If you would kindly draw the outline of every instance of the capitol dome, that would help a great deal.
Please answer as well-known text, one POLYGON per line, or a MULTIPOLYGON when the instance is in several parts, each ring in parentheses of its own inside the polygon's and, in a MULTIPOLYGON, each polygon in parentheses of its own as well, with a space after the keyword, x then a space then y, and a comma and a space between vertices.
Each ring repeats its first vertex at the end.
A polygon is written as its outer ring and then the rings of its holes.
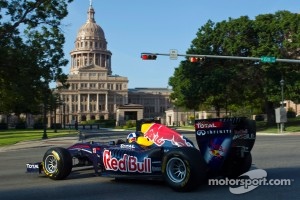
POLYGON ((78 32, 77 37, 79 39, 105 39, 105 35, 103 30, 96 22, 94 18, 95 11, 94 10, 92 6, 91 5, 88 11, 88 18, 86 23, 82 26, 81 27, 78 32))
POLYGON ((80 69, 91 65, 95 66, 100 67, 106 70, 108 75, 111 75, 112 71, 111 70, 111 58, 112 54, 107 48, 107 43, 103 29, 97 24, 94 17, 95 13, 94 9, 91 4, 87 13, 88 14, 86 23, 81 26, 78 32, 75 42, 75 48, 70 52, 71 56, 71 63, 70 74, 78 74, 80 69))

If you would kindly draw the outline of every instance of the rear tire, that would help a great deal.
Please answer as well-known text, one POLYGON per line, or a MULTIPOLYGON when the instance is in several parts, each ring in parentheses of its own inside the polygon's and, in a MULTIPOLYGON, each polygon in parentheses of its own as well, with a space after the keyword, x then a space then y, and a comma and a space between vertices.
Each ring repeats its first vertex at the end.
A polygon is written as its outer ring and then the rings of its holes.
POLYGON ((65 178, 71 173, 72 167, 72 158, 68 150, 64 148, 58 147, 53 147, 55 148, 50 148, 44 155, 43 160, 43 164, 42 162, 44 173, 50 178, 56 180, 60 180, 65 178))
POLYGON ((251 153, 248 154, 244 156, 246 157, 240 158, 235 158, 225 161, 224 166, 224 171, 223 175, 229 178, 235 179, 236 178, 248 171, 251 167, 252 163, 252 158, 251 153))
POLYGON ((206 176, 206 164, 199 151, 196 149, 188 147, 182 147, 180 148, 172 149, 164 156, 162 168, 163 176, 166 183, 174 190, 180 192, 185 192, 193 190, 197 188, 200 184, 200 183, 204 181, 206 176))

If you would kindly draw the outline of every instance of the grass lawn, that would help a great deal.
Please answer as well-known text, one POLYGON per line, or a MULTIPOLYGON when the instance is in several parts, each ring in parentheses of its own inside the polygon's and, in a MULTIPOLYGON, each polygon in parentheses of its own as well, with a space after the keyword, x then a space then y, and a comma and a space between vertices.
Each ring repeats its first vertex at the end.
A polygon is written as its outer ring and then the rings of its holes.
MULTIPOLYGON (((41 140, 44 132, 42 131, 44 130, 38 130, 30 129, 22 130, 10 129, 8 130, 0 130, 0 146, 11 145, 22 141, 35 140, 41 140)), ((67 130, 60 129, 62 130, 57 130, 57 133, 53 132, 55 131, 51 129, 52 130, 47 130, 47 134, 48 138, 62 137, 67 136, 76 136, 78 131, 74 130, 65 129, 67 130)))
MULTIPOLYGON (((267 123, 266 122, 262 122, 258 121, 260 122, 256 122, 257 132, 272 133, 277 133, 280 127, 278 127, 278 124, 271 125, 267 125, 267 123)), ((284 124, 285 130, 285 132, 300 132, 300 122, 299 118, 295 118, 293 119, 288 119, 288 122, 284 124)))

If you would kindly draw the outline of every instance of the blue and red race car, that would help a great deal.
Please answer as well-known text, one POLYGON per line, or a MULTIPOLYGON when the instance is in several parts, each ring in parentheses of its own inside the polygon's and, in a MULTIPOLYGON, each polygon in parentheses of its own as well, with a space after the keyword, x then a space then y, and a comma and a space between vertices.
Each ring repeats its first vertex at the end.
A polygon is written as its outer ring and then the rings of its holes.
POLYGON ((43 173, 50 178, 56 180, 65 179, 72 171, 75 167, 92 166, 96 174, 107 177, 124 178, 160 179, 165 181, 170 187, 176 191, 190 191, 196 188, 210 176, 220 175, 233 178, 238 176, 249 170, 252 163, 251 150, 254 144, 256 136, 255 122, 246 118, 213 118, 215 119, 195 120, 195 134, 198 145, 198 149, 192 141, 170 128, 158 123, 151 123, 141 120, 140 130, 135 133, 140 136, 134 142, 119 140, 115 142, 104 143, 100 142, 79 142, 67 148, 57 147, 50 148, 44 155, 42 162, 31 163, 27 163, 27 172, 34 172, 43 173), (146 143, 139 142, 139 138, 146 143))

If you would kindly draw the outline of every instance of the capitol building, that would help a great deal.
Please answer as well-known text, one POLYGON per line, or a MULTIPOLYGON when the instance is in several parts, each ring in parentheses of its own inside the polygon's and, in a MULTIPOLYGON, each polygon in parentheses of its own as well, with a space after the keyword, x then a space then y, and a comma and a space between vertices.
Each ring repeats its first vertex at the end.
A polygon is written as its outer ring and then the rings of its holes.
MULTIPOLYGON (((61 122, 65 124, 90 120, 109 119, 116 120, 116 125, 122 125, 128 120, 138 120, 144 118, 164 118, 166 110, 173 107, 169 96, 173 90, 166 88, 138 88, 128 89, 128 78, 126 77, 112 74, 112 52, 108 51, 108 46, 103 29, 96 23, 95 16, 95 11, 91 3, 87 13, 87 22, 80 27, 75 40, 74 48, 70 53, 70 69, 67 82, 70 88, 56 90, 63 104, 57 110, 55 120, 52 116, 48 116, 48 124, 54 121, 61 122)), ((61 86, 61 83, 57 83, 57 86, 61 86)))
MULTIPOLYGON (((114 120, 117 126, 125 125, 128 120, 139 120, 145 118, 155 118, 160 120, 164 124, 171 126, 185 125, 190 122, 191 117, 201 119, 211 117, 215 117, 215 111, 192 111, 175 107, 170 98, 172 90, 168 88, 128 88, 128 78, 123 76, 112 74, 112 52, 108 51, 108 46, 103 29, 96 23, 95 16, 95 10, 90 2, 87 14, 87 21, 79 29, 74 44, 74 48, 70 53, 70 67, 67 82, 68 88, 62 89, 60 81, 56 83, 57 87, 53 92, 58 98, 59 103, 56 105, 56 109, 49 111, 47 115, 47 126, 49 127, 55 123, 60 123, 61 125, 72 124, 76 122, 81 122, 93 120, 114 120)), ((30 114, 23 114, 24 119, 26 115, 26 123, 28 127, 32 127, 41 117, 30 114)), ((8 117, 4 115, 0 115, 0 120, 6 122, 13 127, 18 121, 17 116, 11 115, 8 117)))

